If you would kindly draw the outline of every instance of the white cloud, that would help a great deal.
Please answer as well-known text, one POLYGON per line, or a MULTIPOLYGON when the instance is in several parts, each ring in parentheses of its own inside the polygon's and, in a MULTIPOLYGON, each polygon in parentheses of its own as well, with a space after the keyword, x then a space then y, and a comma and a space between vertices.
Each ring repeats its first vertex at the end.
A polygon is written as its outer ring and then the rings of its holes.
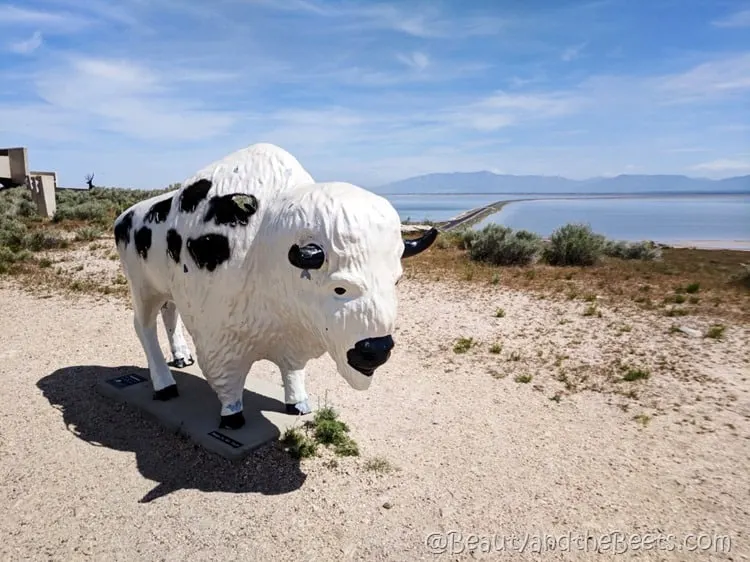
POLYGON ((399 68, 387 70, 357 66, 305 69, 288 73, 288 81, 307 85, 311 82, 318 84, 339 84, 378 88, 408 84, 446 82, 462 78, 474 76, 491 68, 490 64, 478 63, 455 63, 435 61, 426 56, 399 54, 395 58, 404 65, 406 69, 399 68))
POLYGON ((189 142, 197 137, 207 139, 226 133, 239 118, 238 114, 207 109, 196 99, 185 96, 186 89, 173 76, 163 79, 150 69, 131 61, 93 58, 71 58, 65 66, 39 72, 35 78, 36 93, 47 105, 48 111, 41 115, 48 117, 55 111, 57 116, 52 124, 65 120, 77 123, 76 128, 89 131, 107 131, 119 133, 138 140, 155 140, 177 142, 189 142))
POLYGON ((43 37, 41 31, 35 31, 32 36, 27 39, 17 42, 9 44, 9 50, 17 54, 30 54, 37 50, 43 44, 43 37))
POLYGON ((712 24, 717 27, 732 28, 737 28, 750 27, 750 8, 745 10, 742 10, 729 15, 723 18, 713 21, 712 24))
POLYGON ((142 25, 135 16, 133 12, 137 5, 126 1, 120 3, 110 2, 106 0, 54 0, 55 3, 65 5, 76 10, 85 11, 100 20, 107 20, 132 26, 142 25))
POLYGON ((509 94, 501 91, 472 103, 456 109, 449 111, 449 119, 455 126, 472 128, 481 131, 492 131, 522 122, 558 117, 576 112, 585 102, 584 98, 568 92, 547 93, 509 94))
POLYGON ((7 27, 14 27, 28 25, 38 27, 44 27, 70 31, 78 29, 92 22, 88 19, 71 13, 46 11, 18 7, 10 4, 0 4, 0 28, 7 27))
POLYGON ((251 0, 252 4, 282 11, 303 13, 333 19, 342 20, 341 28, 353 31, 367 29, 375 29, 395 31, 422 39, 464 36, 481 36, 494 35, 504 28, 506 21, 486 14, 482 16, 447 17, 431 1, 406 7, 401 3, 358 3, 349 1, 333 6, 311 0, 289 0, 282 2, 275 0, 251 0))
POLYGON ((750 124, 732 123, 733 124, 717 125, 713 127, 716 131, 733 133, 750 131, 750 124))
POLYGON ((480 101, 476 106, 489 109, 512 110, 519 110, 541 116, 550 116, 559 115, 571 112, 576 106, 579 100, 566 93, 514 94, 507 94, 503 92, 499 92, 480 101))
MULTIPOLYGON (((45 104, 28 104, 12 105, 0 104, 0 133, 12 139, 23 138, 32 140, 34 144, 42 142, 63 142, 84 140, 86 135, 80 128, 73 114, 62 112, 55 108, 45 104)), ((23 144, 14 140, 12 144, 23 144)))
POLYGON ((569 62, 579 57, 582 51, 588 43, 585 42, 580 44, 566 48, 561 55, 561 59, 566 62, 569 62))
MULTIPOLYGON (((190 173, 196 161, 205 162, 253 141, 275 142, 295 153, 315 174, 373 184, 423 172, 498 168, 514 173, 541 173, 583 176, 640 165, 644 172, 675 172, 695 164, 716 175, 722 172, 717 166, 747 161, 738 151, 741 134, 720 133, 714 128, 732 123, 742 116, 732 96, 748 91, 750 53, 720 56, 682 69, 663 59, 658 64, 674 71, 668 75, 647 75, 655 67, 646 63, 631 75, 595 76, 570 85, 586 68, 571 72, 559 62, 591 53, 585 43, 567 48, 544 30, 536 36, 510 37, 464 43, 465 36, 497 33, 503 22, 492 18, 484 22, 465 12, 455 16, 433 4, 418 8, 393 1, 387 4, 313 0, 226 0, 232 11, 201 4, 196 0, 126 0, 110 12, 102 0, 45 0, 44 5, 75 13, 102 28, 97 34, 81 34, 74 54, 64 57, 50 48, 27 64, 2 71, 32 75, 0 85, 0 135, 25 143, 51 163, 82 177, 92 160, 104 182, 158 186, 190 173), (252 13, 253 34, 238 27, 251 24, 239 15, 251 3, 271 9, 274 13, 252 13), (138 21, 153 26, 153 33, 131 28, 123 35, 121 24, 138 21), (192 45, 196 22, 205 41, 192 45), (295 36, 295 42, 278 37, 280 28, 295 36), (702 154, 689 154, 701 146, 712 147, 702 154), (675 101, 690 102, 691 106, 670 105, 675 101), (545 59, 531 61, 532 51, 545 59), (484 55, 493 65, 477 62, 484 55), (713 103, 729 99, 728 107, 713 103), (729 159, 704 162, 718 156, 729 159)), ((46 41, 68 21, 60 12, 34 10, 14 7, 13 17, 24 22, 17 38, 25 38, 37 29, 46 41)))
POLYGON ((693 153, 709 152, 712 150, 708 148, 694 147, 682 147, 678 148, 671 148, 664 150, 664 152, 674 154, 693 153))
POLYGON ((695 165, 689 168, 696 171, 719 172, 737 173, 750 172, 750 160, 720 159, 715 160, 695 165))
POLYGON ((409 54, 398 54, 397 56, 398 60, 407 66, 415 70, 420 71, 424 70, 430 64, 430 60, 428 56, 421 52, 417 51, 409 54))
POLYGON ((74 72, 72 79, 89 80, 101 87, 111 88, 112 92, 129 93, 145 92, 152 91, 158 87, 159 81, 155 73, 140 65, 126 60, 112 60, 92 58, 76 58, 71 60, 74 72))
POLYGON ((750 53, 740 54, 703 63, 685 72, 672 75, 657 79, 656 87, 659 92, 668 96, 676 102, 694 101, 707 98, 728 95, 750 89, 750 53))

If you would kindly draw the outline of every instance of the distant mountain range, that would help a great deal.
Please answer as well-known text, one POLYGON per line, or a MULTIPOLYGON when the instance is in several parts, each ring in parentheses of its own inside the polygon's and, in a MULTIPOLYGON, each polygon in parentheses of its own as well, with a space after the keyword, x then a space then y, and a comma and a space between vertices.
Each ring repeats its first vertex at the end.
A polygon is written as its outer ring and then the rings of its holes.
POLYGON ((555 176, 517 175, 502 175, 484 171, 480 172, 437 173, 418 176, 371 188, 378 194, 471 193, 507 193, 546 194, 585 193, 608 194, 700 192, 713 193, 750 193, 750 175, 714 180, 703 178, 695 178, 679 175, 620 175, 615 177, 574 180, 555 176))

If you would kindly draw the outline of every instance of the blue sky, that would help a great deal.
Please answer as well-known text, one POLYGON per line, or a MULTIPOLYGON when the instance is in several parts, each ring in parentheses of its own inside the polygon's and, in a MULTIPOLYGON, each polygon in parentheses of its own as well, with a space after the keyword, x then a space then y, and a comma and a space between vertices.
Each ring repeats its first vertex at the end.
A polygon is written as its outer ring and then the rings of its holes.
POLYGON ((185 179, 199 168, 231 151, 256 142, 273 142, 292 152, 317 180, 346 180, 368 187, 423 173, 488 170, 500 173, 558 175, 577 178, 626 173, 673 173, 717 178, 750 173, 750 0, 450 0, 376 2, 345 0, 17 0, 12 4, 0 2, 0 146, 28 146, 31 169, 56 170, 61 186, 83 186, 85 173, 95 172, 95 184, 155 188, 185 179))

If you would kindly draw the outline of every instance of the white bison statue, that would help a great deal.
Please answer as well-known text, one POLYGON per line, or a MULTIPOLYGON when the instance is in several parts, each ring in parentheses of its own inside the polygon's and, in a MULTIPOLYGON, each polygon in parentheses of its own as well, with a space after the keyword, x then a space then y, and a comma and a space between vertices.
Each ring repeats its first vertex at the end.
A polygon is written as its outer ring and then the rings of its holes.
POLYGON ((396 285, 402 274, 401 259, 425 251, 438 235, 434 228, 417 240, 402 240, 399 215, 386 199, 354 185, 340 182, 316 183, 295 158, 279 147, 264 142, 241 149, 199 171, 179 189, 139 202, 122 213, 113 224, 116 244, 132 297, 135 330, 144 349, 156 400, 170 400, 180 395, 169 366, 183 367, 194 362, 179 325, 181 320, 193 338, 200 368, 221 403, 220 428, 238 429, 244 425, 242 391, 252 363, 266 358, 281 369, 287 414, 310 413, 305 384, 305 363, 328 352, 345 380, 356 390, 368 389, 375 370, 387 361, 394 345, 392 335, 397 313, 396 285), (174 362, 167 362, 158 342, 156 320, 161 309, 174 362))

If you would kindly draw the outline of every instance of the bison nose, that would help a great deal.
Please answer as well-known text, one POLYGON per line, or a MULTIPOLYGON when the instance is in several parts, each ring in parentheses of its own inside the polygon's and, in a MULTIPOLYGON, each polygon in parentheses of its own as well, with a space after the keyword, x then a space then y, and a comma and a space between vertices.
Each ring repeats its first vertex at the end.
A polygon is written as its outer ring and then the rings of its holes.
POLYGON ((387 361, 394 346, 394 342, 391 336, 389 335, 384 337, 370 338, 358 341, 347 353, 347 357, 349 365, 359 372, 367 376, 372 376, 375 370, 387 361))

